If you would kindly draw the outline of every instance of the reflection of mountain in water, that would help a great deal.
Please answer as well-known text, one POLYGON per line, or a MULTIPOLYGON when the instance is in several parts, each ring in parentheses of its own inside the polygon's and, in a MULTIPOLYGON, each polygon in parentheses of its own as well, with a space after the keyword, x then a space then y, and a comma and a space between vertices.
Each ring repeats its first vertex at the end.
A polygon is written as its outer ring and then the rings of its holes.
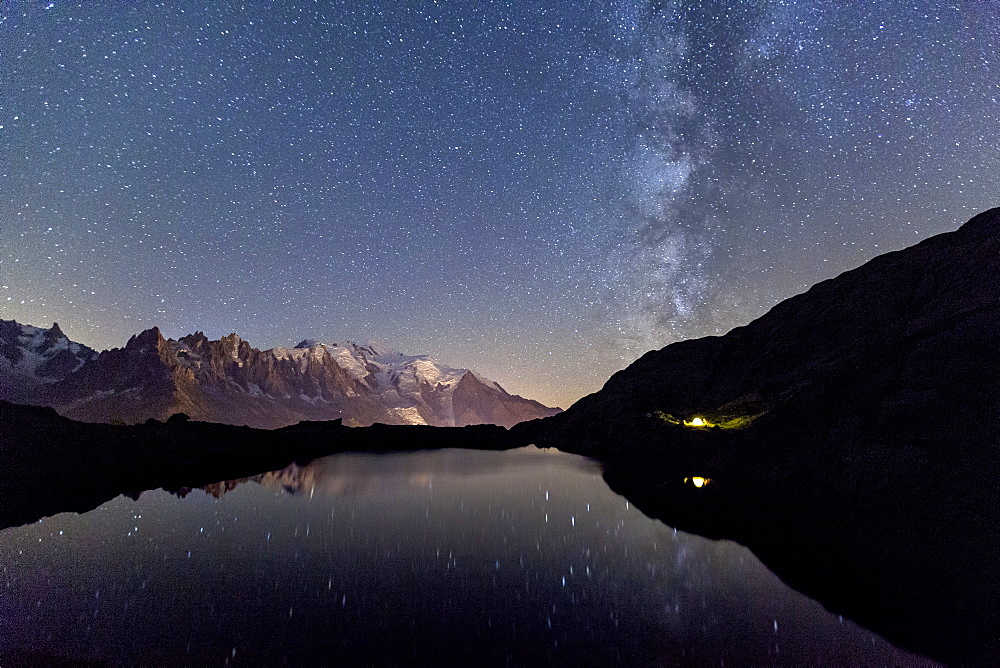
MULTIPOLYGON (((991 557, 997 529, 986 506, 977 517, 950 514, 965 491, 944 475, 941 461, 927 461, 918 469, 937 473, 914 480, 912 471, 887 478, 884 467, 828 469, 825 478, 858 488, 859 495, 845 497, 844 488, 817 486, 817 477, 798 467, 775 468, 746 449, 728 450, 722 460, 707 440, 686 449, 684 445, 624 458, 610 458, 602 464, 609 485, 649 515, 679 528, 701 534, 739 539, 790 584, 897 643, 948 662, 988 658, 996 638, 996 608, 983 607, 996 589, 997 570, 991 557), (698 488, 682 479, 702 475, 714 481, 698 488), (900 480, 914 482, 913 489, 900 486, 900 480)), ((344 428, 333 425, 306 425, 286 431, 266 432, 202 423, 121 427, 73 423, 48 410, 0 403, 0 525, 24 524, 61 511, 86 511, 125 492, 163 487, 182 494, 201 487, 218 497, 248 481, 291 491, 298 497, 313 495, 364 496, 364 504, 380 504, 399 490, 413 495, 447 477, 483 481, 496 467, 461 449, 444 450, 433 468, 428 464, 433 455, 416 451, 405 457, 390 453, 391 448, 430 448, 436 445, 499 448, 516 446, 508 431, 495 427, 451 429, 423 427, 344 428), (387 454, 346 454, 316 460, 330 452, 378 448, 387 454)), ((542 449, 508 452, 504 466, 532 472, 546 467, 548 456, 542 449)), ((598 464, 581 458, 573 464, 590 470, 598 464)), ((719 435, 710 431, 700 434, 710 440, 719 435)))
POLYGON ((507 430, 490 424, 451 428, 379 425, 366 428, 347 428, 336 422, 300 424, 278 430, 269 431, 212 423, 176 421, 126 426, 74 422, 57 414, 53 409, 18 405, 0 401, 0 528, 28 523, 49 515, 67 511, 85 512, 123 493, 133 497, 145 490, 163 488, 184 494, 191 489, 222 480, 237 480, 341 451, 390 452, 446 447, 471 447, 479 449, 505 449, 523 445, 510 438, 507 430))
POLYGON ((144 493, 136 503, 119 498, 82 517, 65 515, 0 534, 0 563, 25 548, 0 602, 4 618, 26 621, 6 628, 0 664, 20 665, 9 649, 33 651, 40 635, 58 628, 59 649, 72 659, 80 647, 113 664, 143 665, 151 655, 168 665, 216 665, 228 658, 249 665, 327 665, 333 656, 342 665, 770 665, 778 655, 787 663, 807 664, 822 656, 828 665, 923 665, 919 658, 903 653, 784 585, 741 545, 684 534, 645 517, 605 485, 594 465, 574 455, 526 450, 483 452, 444 450, 406 455, 338 455, 250 478, 267 484, 290 485, 301 492, 286 495, 277 488, 248 483, 216 502, 197 491, 183 501, 161 492, 144 493), (364 481, 360 494, 342 483, 353 475, 364 481), (33 582, 28 573, 45 573, 33 582))
MULTIPOLYGON (((536 468, 548 458, 558 457, 561 466, 592 472, 600 470, 598 462, 580 457, 567 457, 558 451, 531 446, 508 452, 503 459, 484 458, 476 450, 454 449, 409 453, 387 453, 376 455, 361 453, 345 453, 317 459, 304 464, 293 463, 282 469, 253 476, 208 484, 200 488, 217 499, 245 483, 255 483, 267 487, 278 487, 291 494, 334 496, 362 496, 390 492, 402 487, 422 488, 432 486, 436 478, 446 477, 467 478, 496 476, 501 473, 514 475, 520 469, 536 468)), ((182 488, 174 493, 184 497, 191 488, 182 488)))

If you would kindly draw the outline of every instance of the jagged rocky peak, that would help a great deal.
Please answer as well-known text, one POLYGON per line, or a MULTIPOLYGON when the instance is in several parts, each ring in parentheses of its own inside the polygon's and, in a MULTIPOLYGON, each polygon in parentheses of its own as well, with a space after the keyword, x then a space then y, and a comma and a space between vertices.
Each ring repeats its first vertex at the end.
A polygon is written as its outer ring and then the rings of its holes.
POLYGON ((221 337, 219 341, 224 347, 230 349, 239 347, 243 341, 237 333, 233 332, 228 335, 221 337))
POLYGON ((37 387, 57 382, 98 356, 97 352, 86 346, 69 340, 56 322, 49 329, 20 324, 13 320, 0 320, 0 399, 34 402, 38 399, 33 396, 37 387))
POLYGON ((818 425, 827 437, 843 432, 842 443, 857 439, 863 433, 874 441, 890 433, 895 439, 922 438, 958 424, 967 433, 991 433, 983 416, 998 416, 996 352, 1000 346, 1000 212, 1000 207, 980 214, 955 231, 937 235, 904 250, 887 253, 782 302, 756 320, 723 336, 682 341, 647 354, 609 379, 602 390, 582 399, 560 416, 532 428, 558 448, 575 439, 601 449, 623 443, 622 430, 635 429, 648 413, 673 417, 675 425, 699 415, 717 425, 778 425, 787 433, 794 424, 807 433, 818 425))
POLYGON ((207 336, 201 331, 196 331, 195 333, 184 336, 179 339, 178 342, 187 348, 196 351, 201 351, 205 349, 210 342, 207 336))
POLYGON ((54 343, 62 339, 69 340, 55 321, 51 328, 45 331, 45 338, 47 342, 54 343))
POLYGON ((0 339, 13 347, 29 350, 36 352, 42 352, 57 346, 68 347, 69 341, 57 323, 53 323, 52 327, 47 329, 20 324, 13 320, 9 321, 0 320, 0 339))
POLYGON ((249 343, 245 341, 237 334, 234 332, 226 336, 221 337, 218 343, 223 354, 234 361, 238 362, 249 357, 255 349, 252 348, 249 343))
POLYGON ((0 320, 0 355, 13 363, 23 360, 26 355, 43 357, 47 359, 65 352, 82 363, 83 360, 89 359, 97 355, 96 351, 86 346, 69 340, 56 322, 49 329, 20 324, 13 320, 8 321, 0 320))
POLYGON ((166 340, 157 326, 154 326, 132 336, 126 344, 125 349, 150 348, 159 348, 166 343, 166 340))

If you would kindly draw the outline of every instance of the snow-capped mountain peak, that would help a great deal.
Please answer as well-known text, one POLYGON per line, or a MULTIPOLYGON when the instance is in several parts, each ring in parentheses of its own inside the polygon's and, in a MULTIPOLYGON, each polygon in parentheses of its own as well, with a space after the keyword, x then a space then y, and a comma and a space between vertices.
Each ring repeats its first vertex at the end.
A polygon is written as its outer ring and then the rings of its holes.
POLYGON ((89 347, 69 340, 56 322, 48 329, 19 324, 15 321, 0 320, 0 398, 23 400, 39 385, 50 384, 61 380, 88 361, 97 357, 98 353, 89 347))
MULTIPOLYGON (((292 349, 276 348, 275 353, 284 356, 303 355, 292 351, 312 351, 313 356, 322 351, 331 356, 336 363, 353 377, 366 383, 381 393, 419 392, 421 384, 437 387, 454 387, 466 373, 470 373, 469 369, 456 369, 437 362, 428 355, 406 355, 383 344, 372 341, 361 344, 351 341, 335 343, 325 343, 312 339, 304 339, 292 349)), ((497 388, 497 384, 477 374, 477 378, 485 384, 497 388)))
POLYGON ((427 355, 407 355, 380 342, 370 341, 362 344, 352 341, 326 343, 313 339, 304 339, 292 349, 276 348, 270 351, 277 356, 302 360, 316 360, 327 355, 352 378, 370 388, 390 407, 393 418, 412 424, 435 424, 449 426, 467 423, 469 408, 459 400, 460 408, 456 413, 455 393, 465 382, 463 396, 471 392, 478 396, 485 392, 499 401, 517 401, 497 383, 466 368, 454 368, 441 363, 427 355))

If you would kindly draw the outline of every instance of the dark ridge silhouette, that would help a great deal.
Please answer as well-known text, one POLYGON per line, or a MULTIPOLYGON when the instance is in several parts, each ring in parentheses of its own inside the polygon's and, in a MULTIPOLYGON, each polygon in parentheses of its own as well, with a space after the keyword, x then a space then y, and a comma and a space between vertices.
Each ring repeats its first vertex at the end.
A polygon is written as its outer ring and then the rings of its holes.
POLYGON ((1000 663, 1000 365, 1000 208, 978 215, 954 232, 938 235, 905 250, 888 253, 783 302, 755 321, 722 336, 680 342, 648 353, 560 415, 515 426, 513 436, 539 444, 590 455, 605 462, 608 483, 650 515, 684 530, 743 542, 788 583, 899 644, 950 663, 1000 663), (693 476, 712 480, 695 488, 693 476))
MULTIPOLYGON (((617 448, 634 449, 634 442, 617 438, 619 430, 629 430, 634 419, 655 411, 686 419, 699 415, 724 427, 738 419, 753 419, 751 429, 726 431, 739 438, 748 433, 773 432, 789 443, 822 430, 831 445, 863 436, 867 441, 948 439, 960 428, 965 434, 963 441, 982 445, 996 442, 998 396, 1000 324, 1000 208, 978 215, 956 231, 938 235, 905 250, 888 253, 779 304, 762 317, 723 336, 683 341, 649 353, 611 377, 602 390, 586 397, 555 417, 518 426, 519 432, 577 451, 607 452, 617 448)), ((666 428, 649 432, 672 440, 677 432, 666 428)))

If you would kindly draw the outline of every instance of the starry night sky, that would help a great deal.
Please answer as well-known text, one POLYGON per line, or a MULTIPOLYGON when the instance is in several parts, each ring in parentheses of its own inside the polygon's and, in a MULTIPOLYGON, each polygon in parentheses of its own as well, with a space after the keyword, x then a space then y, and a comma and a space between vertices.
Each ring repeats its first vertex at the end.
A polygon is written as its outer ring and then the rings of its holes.
POLYGON ((475 368, 516 393, 565 407, 650 348, 743 325, 783 299, 882 253, 950 229, 1000 200, 1000 2, 836 2, 832 0, 756 2, 110 2, 6 2, 0 3, 0 317, 42 327, 56 320, 71 338, 99 349, 123 345, 129 335, 156 324, 172 338, 201 329, 213 338, 235 331, 257 348, 294 344, 305 337, 329 341, 376 339, 410 354, 427 353, 452 366, 475 368))

